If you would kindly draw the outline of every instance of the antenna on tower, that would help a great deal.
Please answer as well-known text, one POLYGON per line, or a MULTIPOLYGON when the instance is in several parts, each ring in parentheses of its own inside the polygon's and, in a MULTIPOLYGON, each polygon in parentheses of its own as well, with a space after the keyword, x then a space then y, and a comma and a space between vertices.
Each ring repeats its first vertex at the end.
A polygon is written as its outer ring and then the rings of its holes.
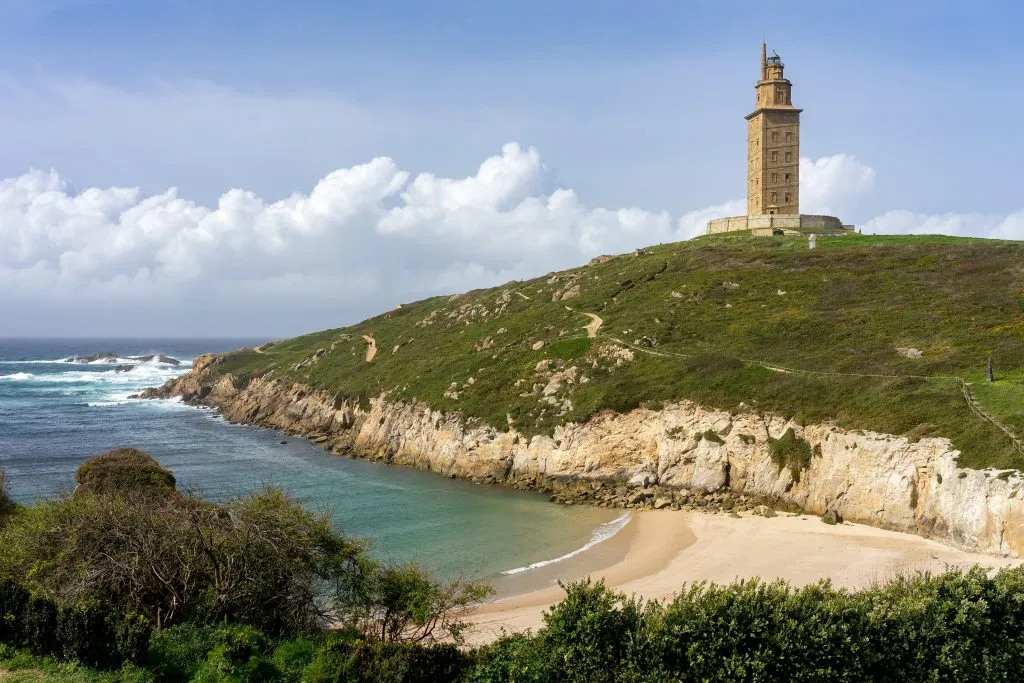
POLYGON ((762 40, 761 61, 761 75, 760 80, 767 80, 767 61, 766 42, 762 40))

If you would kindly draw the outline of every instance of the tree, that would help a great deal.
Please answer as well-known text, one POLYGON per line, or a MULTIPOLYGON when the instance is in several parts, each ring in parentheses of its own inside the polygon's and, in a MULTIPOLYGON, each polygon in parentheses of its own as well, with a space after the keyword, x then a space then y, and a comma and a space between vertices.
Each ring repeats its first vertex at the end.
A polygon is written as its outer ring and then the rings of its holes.
POLYGON ((435 643, 448 638, 460 643, 467 625, 462 618, 469 607, 491 595, 493 588, 484 584, 464 581, 440 582, 434 580, 420 567, 410 564, 397 566, 381 565, 374 566, 364 585, 365 592, 353 601, 342 601, 337 604, 339 616, 349 624, 369 635, 386 642, 435 643))

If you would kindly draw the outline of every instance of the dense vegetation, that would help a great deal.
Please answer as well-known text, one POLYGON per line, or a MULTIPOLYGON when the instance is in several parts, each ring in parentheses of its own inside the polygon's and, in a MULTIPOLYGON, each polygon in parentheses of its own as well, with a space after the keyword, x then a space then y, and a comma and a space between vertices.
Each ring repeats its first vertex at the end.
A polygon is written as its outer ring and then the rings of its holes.
MULTIPOLYGON (((444 641, 459 642, 464 625, 458 618, 464 607, 489 595, 488 586, 460 581, 440 583, 415 566, 384 565, 368 558, 365 543, 334 531, 327 516, 310 513, 277 489, 260 490, 221 505, 175 490, 173 475, 140 450, 119 449, 86 462, 78 472, 74 494, 22 508, 9 504, 5 489, 0 494, 0 638, 8 658, 18 651, 108 670, 122 667, 145 680, 276 680, 283 666, 260 659, 270 644, 288 643, 287 654, 313 638, 318 642, 334 627, 345 644, 330 647, 343 648, 391 648, 400 653, 444 641), (179 664, 190 657, 203 659, 186 671, 179 664)), ((442 658, 453 646, 437 647, 442 658)))
POLYGON ((393 399, 413 399, 505 429, 510 421, 525 434, 547 431, 560 422, 585 419, 601 409, 624 410, 685 398, 732 411, 747 406, 808 422, 832 420, 843 426, 921 437, 946 436, 962 451, 963 466, 1023 467, 1024 459, 1005 432, 968 410, 957 376, 970 381, 984 407, 1020 437, 1024 424, 1024 243, 926 236, 886 237, 852 235, 819 238, 817 250, 808 250, 806 240, 718 236, 659 246, 528 281, 405 305, 350 327, 329 330, 227 355, 218 370, 233 374, 238 387, 260 376, 296 381, 362 401, 385 392, 393 399), (548 373, 577 367, 579 380, 565 383, 553 397, 539 392, 548 373), (587 313, 603 318, 597 337, 586 337, 587 313), (997 383, 982 381, 988 356, 995 362, 997 383), (364 335, 374 338, 379 353, 367 363, 364 335), (811 372, 783 372, 758 363, 811 372))
POLYGON ((668 604, 640 601, 588 581, 566 586, 567 596, 545 614, 543 627, 534 633, 512 634, 479 648, 458 647, 461 610, 488 593, 479 584, 438 584, 414 567, 382 566, 368 559, 360 542, 343 536, 276 490, 259 491, 221 507, 174 491, 138 489, 159 465, 141 453, 118 452, 91 461, 85 472, 105 472, 102 481, 128 482, 125 488, 104 486, 98 494, 80 487, 72 496, 26 508, 5 505, 0 523, 0 678, 13 681, 114 682, 451 682, 476 683, 734 681, 1017 681, 1024 644, 1024 568, 906 577, 859 592, 836 589, 826 582, 802 588, 751 581, 725 586, 698 584, 686 587, 668 604))

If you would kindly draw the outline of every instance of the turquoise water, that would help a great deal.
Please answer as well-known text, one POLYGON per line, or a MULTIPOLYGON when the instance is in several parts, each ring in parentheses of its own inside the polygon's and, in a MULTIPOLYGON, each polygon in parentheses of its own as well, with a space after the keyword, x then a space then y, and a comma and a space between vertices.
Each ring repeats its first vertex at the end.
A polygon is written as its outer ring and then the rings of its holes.
POLYGON ((608 533, 615 513, 595 508, 551 505, 544 496, 451 480, 433 474, 333 456, 307 442, 256 428, 229 424, 208 410, 189 407, 175 401, 138 401, 127 396, 184 372, 195 355, 256 344, 263 340, 0 340, 0 465, 7 469, 12 496, 25 503, 72 489, 75 469, 84 459, 122 445, 141 447, 174 471, 180 485, 221 501, 266 484, 283 487, 306 505, 329 514, 343 532, 371 539, 376 557, 396 561, 416 561, 438 575, 448 577, 494 578, 503 572, 561 557, 608 533), (156 363, 134 363, 130 372, 114 372, 113 362, 83 365, 61 362, 71 357, 110 351, 123 357, 161 353, 186 361, 180 368, 156 363))

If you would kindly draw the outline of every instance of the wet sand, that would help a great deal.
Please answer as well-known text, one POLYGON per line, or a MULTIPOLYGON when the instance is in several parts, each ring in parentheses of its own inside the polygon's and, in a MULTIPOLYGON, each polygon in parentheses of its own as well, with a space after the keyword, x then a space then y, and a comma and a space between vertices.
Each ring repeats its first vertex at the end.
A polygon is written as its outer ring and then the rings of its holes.
POLYGON ((783 579, 799 586, 827 578, 837 585, 859 589, 904 573, 924 570, 938 572, 951 568, 978 565, 988 568, 1015 566, 1022 561, 961 551, 926 538, 857 524, 825 525, 818 517, 783 514, 773 518, 664 511, 640 511, 617 535, 573 558, 512 577, 504 577, 496 583, 499 598, 475 609, 469 619, 475 627, 468 637, 471 643, 489 642, 503 633, 541 627, 543 610, 562 599, 564 592, 557 584, 557 580, 570 581, 589 575, 623 592, 651 599, 669 599, 685 584, 703 580, 726 583, 742 578, 783 579))

